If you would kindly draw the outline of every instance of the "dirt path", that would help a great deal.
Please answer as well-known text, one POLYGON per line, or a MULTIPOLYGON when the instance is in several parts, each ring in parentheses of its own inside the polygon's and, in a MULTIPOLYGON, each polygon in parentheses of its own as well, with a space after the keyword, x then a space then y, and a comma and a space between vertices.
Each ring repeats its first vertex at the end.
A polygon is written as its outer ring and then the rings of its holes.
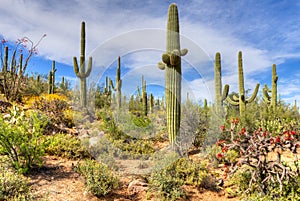
MULTIPOLYGON (((73 170, 73 166, 77 164, 77 161, 73 161, 58 157, 52 156, 47 156, 43 158, 44 164, 42 168, 33 171, 29 176, 31 180, 32 192, 38 201, 44 200, 57 201, 97 201, 101 200, 114 201, 141 201, 146 200, 146 193, 142 192, 137 194, 130 195, 127 191, 128 185, 132 180, 137 179, 133 176, 120 177, 120 188, 109 195, 103 198, 98 198, 90 194, 85 191, 84 181, 82 177, 77 173, 73 170)), ((195 201, 201 200, 206 201, 223 201, 228 200, 232 201, 236 201, 239 199, 228 199, 221 193, 206 191, 200 192, 199 190, 188 187, 186 187, 189 196, 188 200, 195 201)))

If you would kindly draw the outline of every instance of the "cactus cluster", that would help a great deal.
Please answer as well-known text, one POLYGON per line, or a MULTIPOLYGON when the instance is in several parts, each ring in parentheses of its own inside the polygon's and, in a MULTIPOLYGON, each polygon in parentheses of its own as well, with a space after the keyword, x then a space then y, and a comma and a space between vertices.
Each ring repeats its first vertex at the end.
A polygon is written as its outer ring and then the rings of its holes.
POLYGON ((55 61, 52 61, 52 68, 49 73, 48 76, 48 94, 54 94, 55 92, 55 73, 57 69, 55 67, 55 61))
POLYGON ((85 44, 86 46, 85 37, 85 22, 82 22, 81 27, 81 38, 80 47, 81 45, 80 52, 80 61, 79 65, 76 57, 73 58, 74 67, 74 71, 76 75, 80 80, 80 103, 82 107, 86 107, 87 105, 87 87, 86 78, 90 75, 92 68, 92 57, 89 57, 87 69, 86 70, 85 51, 85 44))
POLYGON ((187 55, 187 49, 180 50, 179 20, 177 4, 173 3, 169 6, 168 15, 166 45, 166 52, 162 56, 162 62, 158 62, 158 67, 163 70, 165 70, 165 90, 167 113, 167 125, 170 143, 173 145, 175 144, 177 135, 179 134, 180 127, 181 97, 181 56, 187 55))
POLYGON ((223 110, 223 101, 227 98, 229 90, 229 86, 227 83, 224 87, 223 92, 222 94, 222 82, 221 77, 222 79, 221 70, 221 56, 219 52, 217 52, 215 56, 214 74, 215 90, 215 107, 216 113, 218 116, 222 116, 223 110))
POLYGON ((226 99, 226 101, 230 104, 234 106, 239 106, 240 115, 241 117, 245 117, 246 108, 246 104, 251 103, 256 97, 258 92, 259 86, 259 84, 257 84, 253 93, 251 97, 247 99, 246 96, 244 86, 244 82, 243 65, 242 58, 242 54, 241 50, 238 54, 238 70, 239 88, 239 93, 238 95, 228 96, 226 99))

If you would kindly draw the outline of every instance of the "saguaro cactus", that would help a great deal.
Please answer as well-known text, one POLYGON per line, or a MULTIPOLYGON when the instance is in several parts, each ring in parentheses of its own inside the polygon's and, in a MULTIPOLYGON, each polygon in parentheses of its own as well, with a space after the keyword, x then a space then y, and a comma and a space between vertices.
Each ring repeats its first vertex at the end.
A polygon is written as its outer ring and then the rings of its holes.
POLYGON ((146 81, 144 80, 144 76, 142 76, 142 98, 143 114, 145 116, 147 116, 148 111, 147 108, 148 110, 147 99, 146 85, 146 81))
POLYGON ((276 72, 276 66, 274 63, 272 66, 272 90, 269 89, 267 85, 264 86, 263 91, 263 98, 265 102, 269 103, 274 110, 276 110, 277 102, 277 86, 278 76, 276 72), (271 92, 272 93, 270 97, 269 92, 271 92))
POLYGON ((177 5, 173 3, 169 6, 168 15, 166 45, 166 53, 162 55, 162 62, 158 62, 158 67, 163 70, 165 70, 165 94, 166 98, 167 118, 167 125, 170 144, 175 145, 176 137, 179 133, 180 128, 181 96, 181 56, 187 55, 187 49, 180 50, 180 44, 179 25, 178 12, 177 5))
POLYGON ((80 103, 82 107, 86 107, 87 105, 87 89, 86 78, 90 75, 92 68, 92 57, 89 57, 87 70, 86 68, 85 59, 85 22, 82 22, 81 27, 81 38, 80 61, 80 66, 78 66, 77 58, 75 56, 73 59, 74 67, 74 71, 76 75, 80 80, 80 103))
POLYGON ((116 91, 117 95, 117 106, 119 110, 121 107, 121 97, 122 99, 121 90, 122 85, 121 74, 121 60, 119 55, 118 60, 118 65, 116 73, 116 82, 114 87, 112 80, 110 80, 110 84, 114 91, 116 91))
POLYGON ((154 101, 154 97, 152 93, 151 92, 149 99, 149 109, 150 113, 153 113, 154 101))
POLYGON ((52 61, 52 68, 49 73, 48 78, 48 94, 54 94, 55 92, 55 73, 57 69, 55 69, 55 61, 52 61))
POLYGON ((223 102, 226 98, 228 95, 229 90, 229 86, 227 83, 224 87, 223 92, 222 94, 222 84, 221 65, 221 56, 219 52, 217 52, 215 56, 214 74, 215 90, 215 105, 216 113, 218 116, 222 115, 222 112, 223 102))
POLYGON ((230 104, 235 106, 239 106, 240 115, 241 117, 245 117, 246 105, 247 104, 252 102, 256 97, 258 92, 259 86, 259 84, 257 84, 253 93, 251 97, 247 99, 246 99, 245 95, 244 82, 243 67, 242 58, 242 54, 241 50, 238 54, 238 69, 239 87, 239 95, 237 96, 228 96, 226 99, 226 101, 230 104))

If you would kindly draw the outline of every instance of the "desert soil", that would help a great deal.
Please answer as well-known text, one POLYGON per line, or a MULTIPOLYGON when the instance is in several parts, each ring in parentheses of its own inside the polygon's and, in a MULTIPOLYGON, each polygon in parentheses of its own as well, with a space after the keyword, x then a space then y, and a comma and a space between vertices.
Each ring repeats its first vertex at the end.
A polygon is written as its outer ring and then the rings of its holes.
MULTIPOLYGON (((81 200, 94 201, 104 200, 113 201, 139 201, 146 200, 146 192, 141 192, 133 194, 128 191, 128 186, 130 182, 137 179, 137 176, 131 175, 121 175, 119 188, 103 198, 98 198, 92 195, 85 190, 84 179, 72 169, 78 162, 54 156, 47 156, 43 158, 45 164, 41 168, 33 171, 29 176, 31 180, 32 192, 35 196, 37 200, 64 201, 83 201, 81 200)), ((226 198, 224 192, 215 192, 204 190, 202 191, 195 188, 185 187, 188 193, 188 200, 195 201, 203 200, 204 201, 223 201, 228 200, 233 201, 240 200, 237 198, 226 198)))

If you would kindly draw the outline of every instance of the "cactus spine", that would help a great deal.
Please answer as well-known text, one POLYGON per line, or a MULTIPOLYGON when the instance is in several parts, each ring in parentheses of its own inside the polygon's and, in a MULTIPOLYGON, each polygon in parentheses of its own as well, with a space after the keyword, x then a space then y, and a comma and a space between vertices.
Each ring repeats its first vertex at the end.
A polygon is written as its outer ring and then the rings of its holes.
POLYGON ((87 89, 86 78, 90 75, 92 68, 92 57, 89 57, 88 65, 86 71, 85 56, 85 22, 82 22, 81 27, 81 41, 80 46, 81 44, 80 55, 80 66, 78 66, 77 58, 75 56, 73 59, 74 67, 74 71, 76 75, 80 80, 80 103, 82 107, 86 107, 87 105, 87 89))
POLYGON ((241 50, 238 54, 238 68, 239 86, 239 95, 237 96, 231 96, 233 97, 228 96, 226 99, 226 101, 230 104, 235 106, 239 106, 240 115, 241 117, 245 117, 246 108, 246 104, 251 103, 256 97, 258 92, 259 86, 259 84, 257 84, 253 93, 251 97, 247 99, 246 99, 245 95, 244 82, 243 68, 242 59, 242 54, 241 50))
POLYGON ((215 104, 216 114, 219 116, 223 115, 222 114, 223 101, 225 100, 228 95, 229 89, 229 85, 225 85, 222 93, 222 84, 221 65, 221 56, 219 52, 217 52, 215 56, 214 74, 215 88, 215 104))
POLYGON ((116 82, 114 87, 112 80, 110 80, 110 84, 114 91, 116 91, 117 95, 117 106, 119 110, 121 107, 121 97, 122 99, 121 90, 122 85, 121 74, 121 60, 119 55, 118 60, 118 65, 116 73, 116 82))
POLYGON ((163 70, 165 70, 165 92, 166 96, 167 118, 167 125, 170 144, 175 145, 176 137, 179 133, 180 128, 181 96, 181 57, 188 53, 186 49, 180 50, 180 42, 179 27, 178 12, 177 5, 173 3, 169 7, 168 13, 167 34, 166 41, 166 53, 162 55, 162 62, 158 62, 158 67, 163 70))
POLYGON ((52 61, 52 70, 50 70, 48 77, 48 94, 54 94, 55 92, 55 73, 57 69, 55 69, 55 61, 52 61))

